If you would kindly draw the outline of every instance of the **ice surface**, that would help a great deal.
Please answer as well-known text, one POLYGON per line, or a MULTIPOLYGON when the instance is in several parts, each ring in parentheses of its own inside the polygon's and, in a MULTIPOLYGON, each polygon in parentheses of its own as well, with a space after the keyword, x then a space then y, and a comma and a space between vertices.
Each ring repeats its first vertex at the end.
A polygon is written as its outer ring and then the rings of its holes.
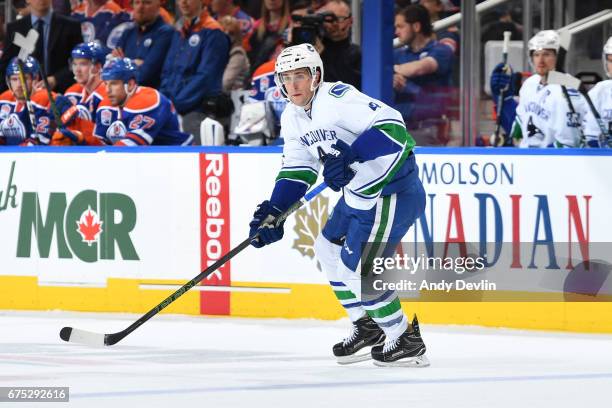
MULTIPOLYGON (((108 333, 123 330, 139 316, 129 315, 52 312, 4 312, 0 314, 0 386, 70 386, 70 402, 51 406, 90 407, 292 407, 489 407, 570 407, 609 404, 612 385, 612 336, 538 332, 470 327, 421 325, 432 366, 427 368, 377 368, 370 361, 348 366, 337 366, 331 354, 331 345, 348 334, 348 320, 335 321, 218 318, 163 315, 155 317, 114 347, 94 348, 62 342, 58 331, 64 326, 108 333)), ((0 408, 42 406, 28 403, 0 403, 0 408)))

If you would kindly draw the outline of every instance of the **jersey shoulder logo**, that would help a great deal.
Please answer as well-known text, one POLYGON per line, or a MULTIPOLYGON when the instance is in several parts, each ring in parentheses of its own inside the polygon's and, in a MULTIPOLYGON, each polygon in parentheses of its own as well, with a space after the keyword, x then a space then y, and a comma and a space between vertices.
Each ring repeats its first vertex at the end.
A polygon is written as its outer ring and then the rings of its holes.
POLYGON ((341 98, 343 96, 350 90, 351 86, 347 84, 341 83, 337 83, 329 90, 329 94, 337 98, 341 98))

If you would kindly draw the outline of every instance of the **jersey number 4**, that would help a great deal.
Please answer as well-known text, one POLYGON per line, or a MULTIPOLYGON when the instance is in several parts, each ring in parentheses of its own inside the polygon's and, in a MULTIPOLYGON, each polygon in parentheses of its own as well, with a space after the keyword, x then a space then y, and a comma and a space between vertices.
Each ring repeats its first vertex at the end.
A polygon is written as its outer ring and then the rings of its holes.
POLYGON ((322 163, 324 163, 325 159, 327 154, 325 152, 320 145, 319 147, 318 145, 317 150, 318 156, 318 160, 322 163))

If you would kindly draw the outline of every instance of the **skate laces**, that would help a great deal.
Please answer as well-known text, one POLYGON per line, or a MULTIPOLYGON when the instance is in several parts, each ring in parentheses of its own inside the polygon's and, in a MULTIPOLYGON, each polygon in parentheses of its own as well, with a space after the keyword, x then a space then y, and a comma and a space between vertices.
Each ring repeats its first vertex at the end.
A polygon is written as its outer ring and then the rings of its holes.
POLYGON ((359 330, 357 326, 358 325, 353 324, 351 331, 351 332, 348 337, 346 337, 343 341, 343 345, 345 346, 353 341, 357 336, 359 330))
POLYGON ((383 353, 387 353, 387 352, 391 351, 396 348, 399 343, 399 337, 395 339, 390 341, 385 341, 383 348, 383 353))

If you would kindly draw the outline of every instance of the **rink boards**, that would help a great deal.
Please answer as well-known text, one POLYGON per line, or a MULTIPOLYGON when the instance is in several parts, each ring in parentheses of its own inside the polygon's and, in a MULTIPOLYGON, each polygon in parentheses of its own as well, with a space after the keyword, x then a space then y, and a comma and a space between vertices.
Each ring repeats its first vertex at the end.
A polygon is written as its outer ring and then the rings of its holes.
MULTIPOLYGON (((247 237, 249 221, 256 205, 269 196, 281 159, 279 148, 194 148, 138 150, 122 149, 68 148, 23 150, 3 148, 0 152, 0 309, 145 312, 247 237)), ((428 196, 425 216, 406 234, 406 241, 453 242, 461 237, 469 242, 498 238, 508 243, 551 242, 610 243, 612 190, 609 182, 612 171, 612 152, 603 150, 423 149, 416 151, 421 175, 428 196)), ((314 257, 312 245, 339 195, 326 191, 286 222, 284 240, 264 249, 248 248, 198 286, 167 308, 165 312, 190 314, 298 318, 336 319, 344 315, 314 257)), ((612 332, 612 308, 610 302, 566 302, 561 295, 557 301, 537 302, 501 302, 485 294, 466 302, 430 301, 404 302, 404 309, 428 323, 464 324, 558 330, 612 332)), ((536 268, 546 268, 546 260, 540 260, 536 268)))

